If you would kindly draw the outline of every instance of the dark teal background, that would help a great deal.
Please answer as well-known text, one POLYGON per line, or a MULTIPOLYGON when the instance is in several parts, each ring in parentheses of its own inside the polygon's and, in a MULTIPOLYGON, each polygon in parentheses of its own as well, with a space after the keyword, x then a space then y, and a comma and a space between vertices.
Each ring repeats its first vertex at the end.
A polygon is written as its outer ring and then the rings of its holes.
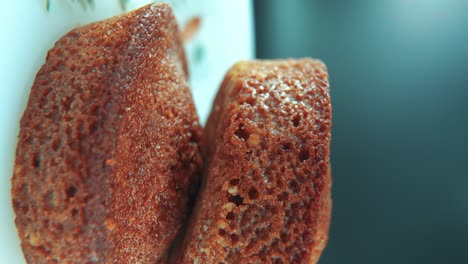
POLYGON ((368 263, 376 264, 395 263, 468 263, 468 1, 442 0, 343 1, 257 0, 255 4, 257 58, 279 58, 308 56, 322 59, 329 68, 333 109, 333 135, 331 156, 334 181, 333 190, 334 206, 330 240, 320 264, 368 263))

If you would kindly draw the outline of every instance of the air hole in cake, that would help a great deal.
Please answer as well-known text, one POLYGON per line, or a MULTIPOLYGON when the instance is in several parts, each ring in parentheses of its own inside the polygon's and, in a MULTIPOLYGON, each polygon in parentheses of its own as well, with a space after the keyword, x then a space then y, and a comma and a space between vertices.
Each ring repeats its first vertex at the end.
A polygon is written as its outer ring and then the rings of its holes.
POLYGON ((265 172, 263 175, 264 181, 267 183, 271 181, 271 177, 269 173, 265 172))
POLYGON ((305 178, 303 174, 299 174, 299 172, 296 176, 296 178, 300 183, 305 182, 305 178))
POLYGON ((234 195, 236 196, 232 196, 228 198, 228 201, 231 202, 235 203, 237 207, 238 206, 239 206, 243 204, 243 202, 244 198, 240 195, 234 195))
POLYGON ((221 236, 225 236, 227 233, 224 229, 220 228, 219 230, 218 228, 218 234, 221 236))
POLYGON ((27 137, 25 140, 26 143, 29 144, 33 144, 35 141, 33 137, 27 137))
POLYGON ((239 184, 240 180, 237 178, 233 179, 232 178, 229 182, 230 185, 233 186, 237 186, 239 184))
POLYGON ((255 234, 257 238, 258 239, 262 240, 266 240, 266 239, 268 236, 270 229, 271 228, 268 227, 264 228, 259 228, 255 229, 255 234))
POLYGON ((88 129, 89 129, 90 133, 93 133, 97 131, 98 127, 98 123, 95 121, 96 122, 91 122, 88 129))
POLYGON ((319 132, 324 133, 327 131, 328 131, 328 129, 327 124, 319 124, 318 127, 319 132))
POLYGON ((67 197, 70 198, 74 197, 77 191, 76 187, 74 186, 69 186, 71 187, 67 188, 66 193, 67 197))
POLYGON ((190 134, 189 144, 190 143, 198 143, 199 140, 198 139, 197 133, 195 131, 191 131, 190 134))
POLYGON ((247 140, 250 134, 244 129, 244 125, 241 123, 238 128, 234 133, 238 138, 244 140, 244 141, 247 140))
POLYGON ((173 164, 172 166, 171 164, 169 168, 171 172, 174 172, 176 169, 177 168, 176 165, 173 164))
POLYGON ((248 193, 250 199, 253 200, 257 199, 259 197, 259 193, 255 187, 251 187, 248 193))
POLYGON ((254 106, 256 103, 256 99, 252 97, 250 97, 246 99, 246 103, 252 106, 254 106))
POLYGON ((272 207, 270 211, 271 211, 272 214, 277 214, 278 213, 278 209, 275 205, 274 207, 272 207))
POLYGON ((57 151, 59 148, 61 142, 61 138, 57 136, 58 137, 56 137, 52 140, 51 145, 52 150, 57 151))
POLYGON ((306 239, 310 238, 310 235, 308 231, 307 230, 303 232, 302 237, 303 240, 308 240, 306 239))
POLYGON ((267 261, 266 250, 266 246, 263 246, 258 254, 259 257, 261 261, 265 263, 267 261))
POLYGON ((58 223, 59 224, 54 224, 53 227, 56 231, 61 232, 63 232, 64 228, 64 226, 62 224, 58 223))
POLYGON ((309 159, 310 155, 308 151, 303 149, 303 150, 300 151, 299 156, 300 161, 303 162, 309 159))
POLYGON ((289 237, 288 234, 284 233, 281 233, 280 237, 282 242, 285 243, 287 243, 289 241, 289 237))
POLYGON ((32 127, 33 127, 34 131, 35 130, 41 129, 40 128, 42 124, 41 122, 38 122, 34 123, 32 127))
POLYGON ((228 220, 234 220, 235 216, 236 215, 232 212, 228 212, 230 213, 227 213, 226 218, 228 220))
POLYGON ((274 188, 267 188, 265 192, 267 195, 271 195, 274 194, 274 188))
POLYGON ((78 214, 79 210, 78 208, 74 208, 71 210, 71 214, 73 218, 74 217, 78 214))
POLYGON ((39 168, 40 167, 41 159, 40 154, 38 153, 36 153, 33 158, 33 165, 35 168, 39 168))
MULTIPOLYGON (((46 114, 46 116, 50 116, 54 121, 58 122, 60 119, 59 110, 57 105, 54 105, 51 109, 49 113, 46 114)), ((50 101, 54 101, 56 100, 54 96, 50 101)))
POLYGON ((277 186, 278 188, 282 188, 283 186, 283 181, 282 183, 281 179, 278 178, 277 181, 277 186))
POLYGON ((27 195, 27 194, 29 191, 29 185, 27 184, 22 184, 20 190, 21 193, 25 195, 27 195))
POLYGON ((261 179, 260 178, 261 174, 258 172, 251 172, 253 173, 249 173, 249 179, 250 177, 253 181, 257 181, 261 179))
POLYGON ((298 115, 297 115, 293 118, 292 122, 294 126, 294 127, 298 127, 299 126, 301 117, 298 115))
POLYGON ((282 150, 287 151, 291 150, 292 148, 292 144, 289 142, 285 142, 287 143, 283 143, 282 146, 282 150))
POLYGON ((231 234, 230 238, 232 243, 237 243, 239 239, 238 235, 234 234, 231 234))
MULTIPOLYGON (((78 68, 76 64, 72 64, 70 67, 70 71, 75 72, 79 69, 78 68)), ((75 52, 72 51, 70 55, 71 55, 75 52)))
POLYGON ((297 182, 298 181, 292 180, 290 180, 288 184, 289 189, 295 193, 297 193, 299 190, 299 186, 297 182))
POLYGON ((51 249, 50 251, 45 245, 39 245, 41 246, 37 247, 37 251, 42 254, 45 255, 49 255, 51 253, 51 249))
POLYGON ((310 212, 306 211, 306 213, 305 211, 302 217, 302 219, 306 225, 308 225, 312 223, 311 217, 310 216, 310 212))
POLYGON ((14 208, 20 208, 20 210, 24 213, 22 214, 26 214, 29 210, 29 206, 27 205, 22 205, 22 204, 19 200, 15 199, 13 199, 13 204, 14 208))
POLYGON ((90 108, 90 115, 94 117, 97 117, 99 113, 100 107, 98 104, 93 104, 90 108))
POLYGON ((301 255, 301 253, 294 253, 294 255, 290 257, 290 263, 300 263, 301 255))
POLYGON ((277 200, 281 202, 289 200, 288 199, 289 194, 286 192, 282 192, 282 193, 277 195, 277 200))
POLYGON ((279 240, 280 239, 276 238, 271 243, 270 247, 275 248, 279 247, 278 246, 279 240))

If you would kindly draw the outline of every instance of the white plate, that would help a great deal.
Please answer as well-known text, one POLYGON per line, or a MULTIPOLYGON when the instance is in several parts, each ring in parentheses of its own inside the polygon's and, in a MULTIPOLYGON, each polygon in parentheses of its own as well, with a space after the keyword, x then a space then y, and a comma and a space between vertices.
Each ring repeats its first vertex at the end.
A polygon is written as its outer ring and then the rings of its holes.
MULTIPOLYGON (((11 179, 20 118, 24 110, 35 74, 44 62, 46 53, 61 36, 76 26, 113 16, 122 12, 121 2, 127 3, 125 9, 133 9, 152 1, 142 0, 47 0, 34 1, 26 0, 17 0, 13 1, 2 1, 0 9, 0 205, 0 263, 25 263, 21 250, 14 221, 14 214, 11 204, 11 179), (93 4, 81 4, 90 2, 93 4)), ((253 58, 253 26, 251 1, 186 0, 176 1, 169 1, 172 5, 181 27, 191 18, 195 16, 201 17, 200 29, 186 47, 191 77, 191 86, 200 119, 204 122, 211 108, 211 102, 226 70, 237 60, 253 58)))

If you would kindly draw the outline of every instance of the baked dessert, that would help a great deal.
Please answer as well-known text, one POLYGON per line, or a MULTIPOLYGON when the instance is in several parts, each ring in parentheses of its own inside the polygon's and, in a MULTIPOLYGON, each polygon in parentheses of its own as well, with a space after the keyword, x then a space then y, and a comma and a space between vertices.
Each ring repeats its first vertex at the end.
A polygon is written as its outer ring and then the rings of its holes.
POLYGON ((322 62, 310 59, 262 61, 239 62, 229 70, 219 90, 204 132, 204 155, 207 165, 199 196, 185 237, 176 257, 178 263, 316 263, 327 241, 331 207, 330 189, 331 185, 329 150, 331 135, 331 109, 327 69, 322 62))
POLYGON ((185 57, 177 25, 169 6, 165 4, 153 4, 124 15, 74 29, 59 40, 49 52, 45 63, 36 76, 27 106, 21 121, 12 186, 13 204, 16 214, 16 223, 27 263, 165 263, 168 250, 182 226, 187 214, 189 201, 197 186, 199 169, 202 162, 199 150, 201 130, 187 81, 188 75, 185 57))

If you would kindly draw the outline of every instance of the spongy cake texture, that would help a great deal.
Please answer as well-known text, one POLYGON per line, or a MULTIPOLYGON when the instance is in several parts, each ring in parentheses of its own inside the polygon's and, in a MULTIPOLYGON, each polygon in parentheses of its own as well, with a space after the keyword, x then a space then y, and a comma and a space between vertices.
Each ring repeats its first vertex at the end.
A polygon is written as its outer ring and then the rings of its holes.
POLYGON ((150 263, 165 262, 167 251, 183 224, 188 210, 187 204, 197 185, 197 176, 202 162, 199 147, 201 130, 187 83, 188 76, 185 57, 177 26, 169 6, 162 4, 152 4, 127 14, 74 29, 59 40, 49 52, 45 63, 36 76, 25 112, 21 120, 15 167, 12 182, 13 205, 16 213, 16 223, 25 257, 28 263, 150 263))
POLYGON ((329 154, 331 131, 331 109, 327 69, 322 62, 310 59, 295 60, 239 62, 229 70, 220 88, 205 130, 203 145, 207 147, 203 153, 208 163, 200 192, 188 230, 178 256, 178 263, 316 263, 327 241, 331 206, 330 188, 331 184, 329 154))

